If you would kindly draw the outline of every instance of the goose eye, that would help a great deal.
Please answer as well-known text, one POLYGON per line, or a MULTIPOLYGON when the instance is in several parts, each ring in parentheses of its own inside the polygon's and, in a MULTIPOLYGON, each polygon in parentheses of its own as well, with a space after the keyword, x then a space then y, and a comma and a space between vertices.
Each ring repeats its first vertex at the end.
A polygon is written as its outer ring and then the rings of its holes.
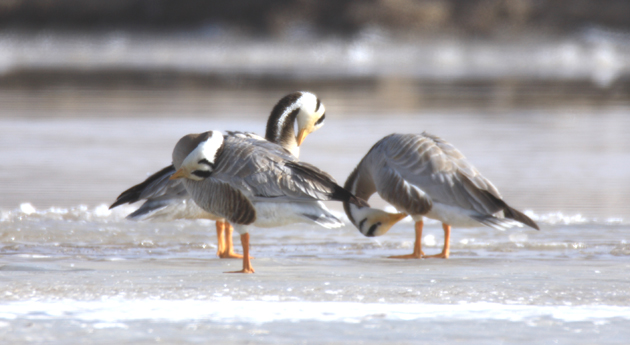
POLYGON ((210 171, 196 170, 192 172, 192 174, 198 177, 203 178, 208 178, 213 173, 210 171))
POLYGON ((319 125, 319 124, 323 123, 323 122, 325 118, 325 114, 323 115, 319 118, 315 124, 315 125, 319 125))

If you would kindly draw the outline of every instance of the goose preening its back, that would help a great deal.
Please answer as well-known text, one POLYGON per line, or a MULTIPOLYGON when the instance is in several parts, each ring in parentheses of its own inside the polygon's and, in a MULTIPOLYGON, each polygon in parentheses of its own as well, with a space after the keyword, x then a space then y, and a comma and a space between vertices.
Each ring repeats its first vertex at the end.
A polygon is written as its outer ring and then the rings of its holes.
MULTIPOLYGON (((126 203, 134 203, 140 200, 145 200, 144 204, 127 218, 136 220, 147 219, 160 219, 164 220, 183 219, 209 219, 217 221, 216 226, 218 241, 218 247, 217 254, 222 258, 240 258, 241 256, 233 252, 232 237, 232 227, 219 216, 208 212, 196 205, 181 180, 169 179, 176 170, 174 166, 170 165, 150 176, 143 182, 128 189, 119 195, 116 201, 111 205, 110 209, 126 203)), ((252 133, 234 132, 227 132, 229 136, 245 138, 256 140, 265 140, 278 144, 296 158, 299 157, 299 147, 307 135, 323 126, 325 118, 325 108, 322 102, 313 94, 309 92, 295 92, 285 96, 273 107, 267 122, 265 139, 252 133), (293 129, 297 122, 298 133, 293 129)))
POLYGON ((328 174, 309 164, 301 162, 281 147, 273 143, 239 136, 223 136, 218 130, 199 134, 192 134, 185 136, 178 142, 173 151, 173 165, 178 169, 169 179, 183 179, 183 184, 194 202, 205 211, 219 216, 229 221, 240 234, 243 248, 243 268, 239 273, 253 273, 249 255, 249 230, 251 226, 262 227, 275 227, 300 222, 315 223, 327 228, 341 227, 344 223, 327 210, 321 201, 334 200, 361 207, 368 207, 365 203, 337 184, 328 174))
POLYGON ((346 180, 345 188, 359 198, 366 200, 376 192, 386 201, 393 205, 401 214, 392 214, 376 209, 344 203, 344 210, 353 224, 366 236, 378 236, 387 232, 394 224, 407 215, 411 216, 415 222, 416 239, 413 254, 391 257, 394 258, 427 258, 431 257, 448 258, 450 245, 450 226, 459 226, 466 227, 484 225, 497 229, 505 229, 514 225, 516 221, 538 230, 537 224, 524 214, 512 208, 505 203, 496 187, 479 173, 454 146, 440 138, 429 134, 392 134, 383 138, 374 145, 346 180), (445 236, 443 250, 437 255, 425 256, 421 248, 423 216, 442 221, 445 236))

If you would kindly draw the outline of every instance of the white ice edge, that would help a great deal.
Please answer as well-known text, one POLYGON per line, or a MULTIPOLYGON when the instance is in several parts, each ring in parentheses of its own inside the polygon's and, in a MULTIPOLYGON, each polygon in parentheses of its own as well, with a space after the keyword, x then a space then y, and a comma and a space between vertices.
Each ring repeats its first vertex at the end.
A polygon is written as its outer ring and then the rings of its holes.
POLYGON ((26 319, 31 320, 80 320, 90 322, 106 322, 110 323, 149 319, 170 322, 177 322, 189 320, 205 320, 215 322, 233 322, 264 323, 278 321, 312 321, 357 323, 365 320, 374 319, 396 321, 405 321, 426 319, 459 320, 503 320, 516 322, 539 318, 547 317, 567 322, 600 322, 615 318, 630 319, 630 306, 558 306, 512 305, 482 302, 451 305, 439 304, 401 304, 338 302, 288 302, 240 301, 166 300, 131 300, 105 299, 96 301, 77 301, 71 300, 49 301, 23 301, 0 304, 0 320, 26 319))

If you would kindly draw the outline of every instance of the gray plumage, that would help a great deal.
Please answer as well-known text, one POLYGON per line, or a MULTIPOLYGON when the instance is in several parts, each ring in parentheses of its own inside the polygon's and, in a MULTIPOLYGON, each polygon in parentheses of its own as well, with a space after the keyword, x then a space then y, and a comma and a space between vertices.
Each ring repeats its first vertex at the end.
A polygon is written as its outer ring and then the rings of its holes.
MULTIPOLYGON (((510 226, 511 222, 504 218, 511 218, 538 230, 538 227, 529 217, 510 207, 503 201, 498 189, 475 168, 466 159, 454 146, 440 138, 425 132, 421 134, 393 134, 385 137, 376 143, 355 169, 346 182, 346 188, 360 198, 367 200, 375 192, 400 211, 413 216, 424 215, 452 225, 470 225, 465 219, 472 220, 494 228, 503 229, 510 226), (444 219, 446 212, 438 211, 436 205, 442 210, 448 209, 450 219, 444 219)), ((345 207, 347 213, 352 220, 349 208, 345 207)))
MULTIPOLYGON (((126 203, 134 203, 141 200, 145 200, 144 204, 126 217, 135 220, 150 219, 163 219, 167 220, 184 218, 188 219, 205 218, 215 220, 220 219, 216 215, 210 214, 197 206, 191 198, 181 180, 169 180, 170 176, 175 172, 175 168, 171 165, 150 176, 143 182, 128 189, 119 195, 116 201, 111 205, 110 209, 126 203)), ((321 127, 325 113, 324 107, 316 96, 307 92, 294 92, 282 98, 275 106, 270 114, 268 119, 265 138, 252 133, 233 131, 226 132, 228 136, 273 142, 281 145, 288 153, 292 154, 297 158, 299 154, 299 148, 294 129, 294 125, 297 121, 299 129, 306 129, 309 133, 321 127)))
POLYGON ((185 187, 197 205, 207 212, 221 216, 235 225, 248 225, 256 221, 271 223, 279 225, 285 224, 285 218, 294 223, 299 217, 303 221, 314 221, 320 224, 333 222, 337 226, 342 225, 319 201, 334 200, 357 203, 353 195, 335 183, 331 176, 310 164, 300 162, 280 146, 270 142, 234 136, 224 136, 222 146, 218 148, 215 157, 208 158, 209 164, 197 164, 205 160, 204 156, 193 156, 191 167, 183 166, 185 160, 208 135, 207 133, 184 136, 177 145, 173 154, 174 167, 191 170, 188 175, 196 179, 187 178, 182 179, 185 187), (261 207, 268 208, 278 207, 278 212, 270 216, 258 214, 261 207), (205 175, 203 179, 194 176, 205 175), (316 221, 321 218, 321 222, 316 221))

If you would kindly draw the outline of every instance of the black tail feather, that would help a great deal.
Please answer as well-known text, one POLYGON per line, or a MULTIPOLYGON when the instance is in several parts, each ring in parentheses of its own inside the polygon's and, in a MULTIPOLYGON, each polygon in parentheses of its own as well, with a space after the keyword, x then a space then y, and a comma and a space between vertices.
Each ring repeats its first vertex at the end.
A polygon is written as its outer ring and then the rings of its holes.
POLYGON ((485 191, 484 195, 492 200, 492 202, 496 204, 499 209, 495 211, 503 210, 505 218, 509 218, 522 223, 537 230, 540 230, 537 224, 527 216, 521 212, 507 205, 502 199, 498 198, 489 192, 485 191))
POLYGON ((364 200, 358 198, 346 189, 338 185, 332 176, 316 167, 310 164, 303 162, 290 162, 285 164, 304 176, 308 176, 309 179, 317 182, 328 189, 332 189, 332 191, 329 195, 332 200, 352 203, 360 207, 369 206, 364 200))
POLYGON ((517 210, 506 205, 506 208, 502 211, 504 211, 504 216, 522 223, 537 230, 540 230, 538 226, 534 221, 524 214, 517 210))
POLYGON ((125 217, 132 220, 133 219, 141 217, 151 213, 157 210, 164 208, 170 204, 168 200, 162 200, 158 201, 149 201, 145 202, 142 206, 135 211, 125 217))
POLYGON ((155 173, 149 177, 143 182, 128 189, 121 193, 113 204, 108 208, 110 209, 126 203, 134 203, 140 200, 142 193, 146 188, 150 184, 156 180, 163 177, 165 175, 170 175, 174 173, 175 169, 173 165, 170 165, 155 173))
POLYGON ((335 184, 335 189, 332 196, 332 200, 347 202, 354 204, 360 208, 365 207, 369 207, 369 204, 364 200, 354 195, 350 192, 344 188, 340 186, 335 184))

